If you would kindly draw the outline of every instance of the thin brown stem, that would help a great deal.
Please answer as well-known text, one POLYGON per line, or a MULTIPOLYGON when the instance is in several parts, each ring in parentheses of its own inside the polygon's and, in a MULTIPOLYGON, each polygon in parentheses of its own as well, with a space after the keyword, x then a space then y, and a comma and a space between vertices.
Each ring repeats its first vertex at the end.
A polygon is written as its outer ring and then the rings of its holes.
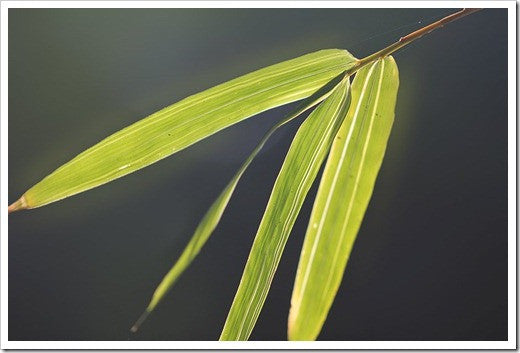
POLYGON ((466 8, 447 16, 439 20, 417 30, 401 38, 396 42, 385 48, 358 61, 356 67, 356 71, 360 68, 376 60, 389 55, 414 41, 435 30, 449 23, 473 13, 474 13, 482 9, 477 8, 467 9, 466 8))

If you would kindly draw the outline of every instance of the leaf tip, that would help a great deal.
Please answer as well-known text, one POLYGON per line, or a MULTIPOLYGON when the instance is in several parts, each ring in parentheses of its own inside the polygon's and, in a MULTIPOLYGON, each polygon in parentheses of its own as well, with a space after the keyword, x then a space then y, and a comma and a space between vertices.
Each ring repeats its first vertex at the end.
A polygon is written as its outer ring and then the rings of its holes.
POLYGON ((138 319, 130 329, 130 330, 132 333, 136 333, 139 329, 142 324, 147 318, 151 312, 149 309, 146 309, 141 315, 138 319))
POLYGON ((321 324, 320 326, 316 326, 314 321, 308 318, 304 318, 300 310, 300 302, 296 300, 296 305, 292 303, 290 308, 288 320, 287 339, 290 341, 315 341, 321 329, 321 324))
POLYGON ((21 210, 28 209, 28 206, 26 200, 24 196, 21 196, 18 200, 11 204, 8 208, 8 212, 9 214, 13 212, 21 210))
POLYGON ((293 341, 298 340, 296 336, 297 336, 296 331, 296 321, 297 311, 294 305, 292 303, 289 311, 288 322, 287 333, 287 337, 289 341, 293 341))

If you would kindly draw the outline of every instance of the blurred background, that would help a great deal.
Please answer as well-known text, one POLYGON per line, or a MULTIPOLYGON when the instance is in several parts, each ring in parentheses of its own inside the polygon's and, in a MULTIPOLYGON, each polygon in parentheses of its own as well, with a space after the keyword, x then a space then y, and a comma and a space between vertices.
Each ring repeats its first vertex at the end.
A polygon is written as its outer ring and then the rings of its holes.
MULTIPOLYGON (((507 12, 501 9, 487 9, 442 28, 394 55, 401 71, 395 122, 382 168, 338 294, 319 338, 323 340, 507 340, 507 12)), ((294 106, 290 105, 265 112, 225 130, 150 167, 93 190, 47 206, 9 215, 9 340, 218 340, 274 181, 291 140, 302 119, 296 120, 276 133, 242 179, 217 230, 160 307, 134 336, 128 330, 146 306, 155 288, 188 241, 199 220, 267 129, 294 106)), ((9 9, 9 202, 59 166, 108 135, 184 97, 259 68, 327 47, 349 49, 358 59, 380 49, 406 34, 455 10, 451 9, 9 9)), ((287 316, 298 259, 318 182, 309 193, 289 240, 269 294, 251 340, 286 340, 287 316)))

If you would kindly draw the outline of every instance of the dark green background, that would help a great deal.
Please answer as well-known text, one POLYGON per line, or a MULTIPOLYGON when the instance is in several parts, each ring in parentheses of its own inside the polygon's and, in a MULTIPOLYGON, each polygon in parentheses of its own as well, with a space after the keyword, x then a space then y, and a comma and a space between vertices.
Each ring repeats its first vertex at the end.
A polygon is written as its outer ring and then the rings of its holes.
MULTIPOLYGON (((449 25, 395 54, 401 79, 394 127, 380 175, 340 290, 319 339, 330 340, 507 340, 507 10, 495 9, 480 12, 449 25)), ((242 179, 218 229, 178 284, 136 336, 127 331, 146 305, 154 289, 187 242, 202 215, 269 126, 289 110, 291 106, 275 109, 240 123, 157 164, 112 183, 46 207, 9 216, 9 340, 211 340, 218 339, 271 188, 290 141, 301 120, 293 122, 276 134, 242 179)), ((362 58, 420 26, 449 13, 451 9, 185 9, 9 9, 9 201, 14 200, 52 170, 111 133, 179 99, 258 68, 323 48, 343 48, 362 58)), ((255 340, 285 340, 290 297, 299 253, 316 189, 314 185, 295 226, 263 310, 251 338, 255 340)))

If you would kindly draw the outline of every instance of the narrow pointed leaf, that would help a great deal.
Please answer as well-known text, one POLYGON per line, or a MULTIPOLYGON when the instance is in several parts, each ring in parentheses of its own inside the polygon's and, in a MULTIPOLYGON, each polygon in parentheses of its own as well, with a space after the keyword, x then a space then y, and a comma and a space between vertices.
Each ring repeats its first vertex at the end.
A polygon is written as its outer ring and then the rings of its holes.
POLYGON ((329 96, 332 92, 344 78, 346 73, 343 72, 325 85, 312 95, 301 102, 296 109, 281 120, 267 132, 249 156, 241 166, 237 172, 206 213, 196 229, 189 243, 177 261, 163 279, 155 291, 152 298, 145 312, 132 328, 132 331, 137 331, 138 327, 163 298, 175 283, 179 277, 197 255, 208 239, 218 224, 231 197, 242 175, 262 148, 271 135, 280 127, 297 117, 307 110, 319 103, 329 96))
POLYGON ((393 121, 398 85, 398 69, 392 57, 387 57, 358 72, 352 84, 352 101, 348 114, 341 127, 332 146, 311 215, 300 259, 291 301, 288 328, 288 336, 290 340, 314 340, 318 336, 338 289, 359 228, 371 196, 379 169, 382 162, 393 121))
POLYGON ((157 112, 115 133, 79 155, 56 170, 30 189, 16 202, 9 208, 9 212, 21 209, 38 207, 98 186, 142 168, 183 149, 198 141, 242 120, 266 110, 308 97, 334 77, 353 66, 357 60, 345 50, 330 49, 309 54, 255 71, 184 99, 157 112))
POLYGON ((348 78, 323 102, 319 105, 300 127, 290 147, 275 183, 262 220, 256 236, 236 294, 219 340, 247 340, 255 324, 268 292, 286 242, 307 193, 313 182, 345 115, 350 100, 348 78))

